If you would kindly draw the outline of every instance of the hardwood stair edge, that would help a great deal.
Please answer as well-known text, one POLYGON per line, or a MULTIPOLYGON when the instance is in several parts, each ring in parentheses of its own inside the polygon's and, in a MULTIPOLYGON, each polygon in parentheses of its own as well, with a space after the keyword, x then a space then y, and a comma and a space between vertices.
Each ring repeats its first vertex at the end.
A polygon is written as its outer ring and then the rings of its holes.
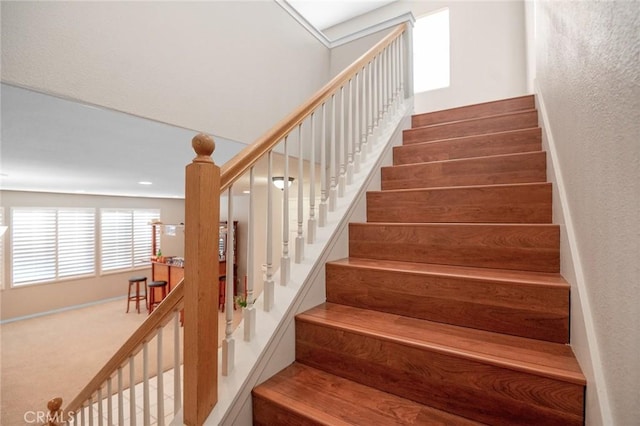
POLYGON ((381 167, 381 170, 395 168, 404 168, 420 166, 427 164, 432 165, 432 164, 449 163, 469 161, 474 161, 479 159, 498 158, 503 158, 507 157, 516 158, 527 156, 534 154, 546 153, 546 150, 538 150, 534 151, 530 151, 513 153, 482 156, 474 157, 458 158, 452 159, 431 161, 415 163, 405 164, 401 164, 385 166, 381 167))
POLYGON ((328 264, 359 269, 388 270, 411 275, 467 279, 477 281, 491 281, 503 283, 511 283, 515 285, 519 285, 539 287, 562 288, 570 289, 570 284, 564 279, 560 273, 551 273, 490 268, 451 265, 388 260, 382 261, 375 259, 352 257, 326 262, 328 264), (364 264, 353 264, 349 263, 350 259, 362 259, 378 264, 384 263, 386 265, 364 264), (542 280, 542 276, 537 279, 534 275, 540 275, 541 273, 548 276, 544 278, 555 279, 557 282, 546 281, 542 280), (483 275, 479 272, 496 273, 497 275, 493 276, 483 275), (507 275, 522 275, 523 277, 512 277, 500 276, 500 274, 507 275), (411 265, 415 268, 403 268, 402 265, 411 265), (456 274, 455 269, 461 271, 456 274), (464 270, 470 274, 463 274, 464 270), (432 268, 437 270, 428 270, 432 268), (452 271, 445 271, 449 269, 452 271))
POLYGON ((328 426, 350 426, 351 424, 331 415, 324 411, 311 406, 307 404, 304 404, 305 409, 303 410, 298 406, 302 404, 297 400, 286 394, 264 386, 259 385, 252 390, 252 395, 256 396, 265 400, 272 404, 276 405, 287 411, 291 411, 300 416, 307 419, 322 423, 328 426))
POLYGON ((532 98, 535 106, 535 94, 527 94, 525 95, 517 96, 501 99, 482 102, 465 105, 461 105, 441 110, 429 111, 430 112, 412 114, 411 117, 425 116, 430 114, 439 113, 445 113, 463 109, 468 108, 476 108, 491 105, 514 101, 519 100, 529 100, 526 98, 532 98))
MULTIPOLYGON (((262 398, 269 398, 269 402, 275 402, 276 398, 282 397, 285 401, 277 401, 277 405, 285 409, 295 406, 294 412, 309 419, 308 411, 299 410, 297 406, 312 407, 314 413, 322 413, 322 419, 312 417, 313 421, 333 421, 327 425, 341 424, 362 424, 346 421, 340 416, 336 416, 315 408, 316 401, 309 398, 310 393, 297 400, 292 394, 278 389, 281 385, 288 383, 297 383, 306 388, 305 382, 311 380, 319 388, 313 388, 313 392, 321 391, 330 382, 329 391, 324 394, 326 398, 343 402, 347 400, 357 402, 351 397, 344 399, 342 392, 347 389, 360 397, 365 396, 371 397, 368 402, 378 401, 382 398, 383 404, 375 407, 374 416, 379 421, 390 417, 398 421, 402 418, 397 416, 396 409, 401 408, 424 411, 435 414, 438 419, 455 420, 461 421, 466 425, 482 425, 477 422, 437 408, 343 377, 308 364, 303 361, 295 361, 280 372, 285 374, 277 378, 275 383, 267 383, 270 379, 258 386, 262 398), (334 386, 340 393, 333 393, 334 386)), ((359 413, 370 413, 371 403, 359 404, 352 408, 363 410, 359 413)), ((326 408, 326 399, 323 404, 326 408)))
MULTIPOLYGON (((406 188, 379 190, 367 191, 367 194, 406 193, 404 192, 431 191, 462 190, 475 189, 511 188, 521 187, 544 186, 552 186, 552 182, 518 182, 514 183, 483 184, 473 185, 447 186, 435 187, 413 188, 406 188)), ((423 164, 421 163, 413 163, 410 165, 419 164, 423 164)), ((470 157, 473 158, 484 158, 482 157, 470 157)), ((451 160, 442 160, 445 161, 453 161, 451 160)), ((393 165, 388 167, 394 167, 393 165)))
MULTIPOLYGON (((464 136, 455 136, 457 137, 430 140, 422 142, 415 142, 405 145, 400 145, 392 147, 395 149, 400 149, 408 147, 418 147, 424 145, 448 142, 454 142, 459 140, 477 138, 486 138, 490 137, 501 136, 505 134, 509 134, 530 132, 534 130, 541 132, 541 127, 538 126, 534 127, 528 127, 520 129, 500 131, 498 132, 485 133, 476 135, 464 136)), ((405 131, 412 130, 410 129, 405 129, 405 131)))
POLYGON ((537 108, 533 108, 529 109, 498 114, 494 114, 478 117, 457 120, 427 125, 428 126, 413 127, 403 130, 403 133, 409 133, 413 131, 434 128, 441 126, 477 121, 501 117, 514 116, 529 114, 533 112, 537 112, 537 108))
MULTIPOLYGON (((322 326, 330 326, 352 332, 359 335, 377 338, 401 345, 434 352, 445 355, 491 365, 502 368, 584 386, 587 383, 583 374, 554 367, 526 362, 519 359, 508 359, 494 355, 480 353, 426 341, 421 341, 408 337, 399 337, 381 330, 375 330, 358 325, 325 318, 321 318, 304 312, 296 316, 296 321, 301 321, 322 326)), ((470 329, 449 324, 440 324, 444 327, 449 327, 470 329)), ((476 331, 493 334, 502 334, 480 330, 476 331)), ((515 339, 529 339, 511 335, 515 339)), ((379 313, 383 315, 400 316, 391 314, 379 313)), ((426 320, 414 319, 418 321, 433 322, 426 320)), ((560 345, 560 343, 550 343, 560 345)))

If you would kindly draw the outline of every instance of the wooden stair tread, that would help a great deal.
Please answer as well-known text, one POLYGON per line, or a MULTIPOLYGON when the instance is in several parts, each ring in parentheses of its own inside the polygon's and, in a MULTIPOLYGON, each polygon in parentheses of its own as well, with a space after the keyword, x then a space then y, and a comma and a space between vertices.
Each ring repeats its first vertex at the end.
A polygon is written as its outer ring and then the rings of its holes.
POLYGON ((253 392, 254 397, 262 398, 279 405, 301 417, 311 419, 317 424, 336 425, 416 425, 420 424, 441 425, 477 425, 481 424, 389 393, 378 390, 297 362, 295 362, 264 383, 255 388, 253 392))
POLYGON ((468 162, 476 160, 489 159, 495 159, 505 161, 539 154, 544 151, 529 151, 527 152, 523 152, 493 155, 473 157, 431 161, 411 164, 402 164, 389 166, 385 166, 382 168, 398 168, 398 169, 415 167, 416 165, 431 164, 455 164, 468 162))
POLYGON ((479 157, 461 158, 418 163, 387 166, 381 168, 381 186, 382 190, 458 186, 466 186, 542 182, 546 182, 546 156, 544 151, 531 151, 533 152, 514 153, 479 157))
POLYGON ((530 271, 485 268, 462 266, 409 262, 351 257, 329 262, 332 264, 347 265, 352 267, 390 270, 425 275, 433 275, 448 276, 480 280, 488 280, 513 283, 519 285, 546 286, 566 288, 571 287, 559 273, 550 273, 530 271))
POLYGON ((580 385, 585 385, 586 381, 569 346, 562 344, 548 342, 439 323, 370 310, 361 309, 343 305, 325 303, 297 316, 297 320, 344 329, 359 334, 372 336, 401 344, 489 364, 496 366, 580 385))
POLYGON ((412 115, 412 127, 419 127, 439 122, 441 123, 464 118, 472 118, 496 114, 502 112, 526 110, 535 108, 535 104, 534 95, 526 95, 522 96, 499 100, 460 106, 431 112, 416 114, 412 115))
POLYGON ((394 164, 407 164, 419 162, 445 160, 449 159, 506 154, 510 153, 538 151, 542 149, 541 140, 541 127, 522 129, 468 136, 409 143, 393 147, 394 164))
POLYGON ((536 127, 538 123, 537 109, 525 110, 505 113, 435 124, 403 130, 403 144, 429 141, 450 138, 492 133, 536 127))

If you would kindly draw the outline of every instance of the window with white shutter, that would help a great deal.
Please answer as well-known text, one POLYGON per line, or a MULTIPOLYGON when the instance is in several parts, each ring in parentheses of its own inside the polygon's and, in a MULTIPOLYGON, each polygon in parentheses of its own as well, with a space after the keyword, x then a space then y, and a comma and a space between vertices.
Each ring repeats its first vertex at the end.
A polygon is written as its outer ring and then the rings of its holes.
POLYGON ((151 228, 149 224, 152 220, 160 218, 160 211, 156 209, 101 209, 100 215, 101 243, 101 271, 106 272, 125 269, 131 269, 136 267, 149 265, 151 254, 151 228))
POLYGON ((87 208, 24 208, 16 207, 11 210, 12 285, 15 286, 52 281, 65 278, 95 274, 95 209, 87 208))

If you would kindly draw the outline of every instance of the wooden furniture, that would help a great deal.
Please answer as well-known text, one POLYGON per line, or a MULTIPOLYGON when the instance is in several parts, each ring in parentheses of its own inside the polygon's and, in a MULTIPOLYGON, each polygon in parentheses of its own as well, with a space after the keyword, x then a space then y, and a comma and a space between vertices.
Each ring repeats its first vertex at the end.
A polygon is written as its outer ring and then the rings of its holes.
POLYGON ((128 287, 127 308, 126 313, 129 313, 130 304, 133 300, 135 303, 135 307, 138 313, 140 313, 140 301, 145 299, 145 307, 148 307, 147 302, 147 296, 148 292, 147 283, 147 276, 138 276, 136 277, 131 277, 128 281, 128 287), (140 284, 143 283, 145 287, 145 291, 143 295, 140 290, 140 284), (132 294, 132 290, 135 285, 135 292, 136 293, 132 294))
MULTIPOLYGON (((184 266, 181 266, 154 260, 152 262, 152 281, 166 281, 167 285, 166 289, 167 293, 171 292, 184 276, 184 266)), ((220 287, 218 300, 220 309, 224 310, 224 299, 225 291, 224 284, 226 281, 226 265, 227 221, 220 222, 220 237, 218 245, 219 271, 218 271, 220 287)), ((237 254, 234 257, 234 294, 237 294, 239 280, 238 275, 237 254)), ((156 227, 160 224, 152 224, 152 252, 157 254, 156 231, 156 227)), ((156 300, 161 300, 161 288, 149 288, 149 295, 156 300)), ((238 221, 234 221, 234 240, 233 245, 234 253, 237 253, 237 222, 238 221)))
POLYGON ((153 281, 148 285, 149 293, 149 297, 148 301, 149 313, 152 313, 154 309, 167 295, 167 288, 168 286, 167 281, 153 281), (156 290, 159 290, 161 293, 161 298, 157 299, 155 295, 156 295, 156 290))

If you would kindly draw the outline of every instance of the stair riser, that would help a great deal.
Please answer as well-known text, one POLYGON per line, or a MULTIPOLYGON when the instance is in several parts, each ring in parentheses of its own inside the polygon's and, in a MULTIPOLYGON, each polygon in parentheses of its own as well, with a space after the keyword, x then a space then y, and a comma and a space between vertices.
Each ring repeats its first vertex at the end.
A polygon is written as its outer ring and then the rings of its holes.
POLYGON ((552 223, 552 197, 551 184, 545 184, 496 187, 471 187, 394 192, 367 192, 367 222, 399 222, 425 223, 448 222, 479 223, 552 223))
POLYGON ((298 361, 333 374, 447 411, 482 422, 500 425, 513 425, 514 415, 521 424, 566 425, 582 425, 584 390, 583 386, 513 370, 435 351, 420 349, 402 344, 327 326, 296 321, 296 356, 298 361))
POLYGON ((544 152, 536 152, 532 153, 476 158, 460 160, 385 167, 381 168, 382 184, 382 190, 425 188, 456 186, 487 185, 542 182, 546 182, 546 157, 544 152))
POLYGON ((437 140, 500 132, 538 127, 538 119, 536 111, 526 111, 510 114, 474 119, 405 130, 403 133, 403 144, 407 144, 425 142, 437 140))
POLYGON ((509 132, 494 133, 485 135, 473 136, 421 143, 407 144, 393 148, 393 164, 397 165, 448 160, 453 159, 478 157, 537 151, 541 151, 541 128, 534 128, 509 132))
POLYGON ((412 116, 412 127, 421 127, 441 123, 501 114, 511 112, 535 109, 535 102, 533 94, 526 96, 491 102, 455 108, 412 116))
POLYGON ((508 282, 481 280, 466 278, 419 274, 389 270, 351 267, 337 264, 326 264, 326 281, 327 301, 335 303, 456 325, 561 343, 568 343, 569 288, 527 285, 508 282))
POLYGON ((426 263, 546 272, 559 272, 559 228, 555 225, 534 225, 412 224, 352 224, 349 229, 349 253, 351 257, 426 263))

